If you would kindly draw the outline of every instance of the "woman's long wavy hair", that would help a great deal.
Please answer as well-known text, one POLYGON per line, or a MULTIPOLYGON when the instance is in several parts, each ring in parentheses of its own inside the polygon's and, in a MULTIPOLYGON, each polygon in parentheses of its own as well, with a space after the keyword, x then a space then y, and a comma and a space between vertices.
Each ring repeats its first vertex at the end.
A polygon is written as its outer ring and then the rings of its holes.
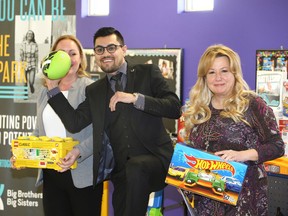
POLYGON ((185 124, 187 135, 189 134, 194 125, 200 124, 205 122, 209 120, 211 116, 211 111, 209 107, 213 94, 208 87, 207 83, 206 76, 214 61, 218 57, 222 57, 224 56, 228 58, 230 66, 230 70, 233 74, 235 78, 235 84, 233 89, 231 95, 228 96, 224 102, 224 108, 220 114, 221 116, 233 119, 236 122, 242 121, 249 125, 245 120, 243 116, 249 105, 249 95, 254 95, 255 93, 249 89, 249 86, 243 78, 240 59, 237 53, 228 47, 221 44, 213 45, 208 47, 201 57, 198 67, 198 71, 196 84, 192 88, 189 93, 189 103, 187 108, 183 115, 185 119, 185 124))

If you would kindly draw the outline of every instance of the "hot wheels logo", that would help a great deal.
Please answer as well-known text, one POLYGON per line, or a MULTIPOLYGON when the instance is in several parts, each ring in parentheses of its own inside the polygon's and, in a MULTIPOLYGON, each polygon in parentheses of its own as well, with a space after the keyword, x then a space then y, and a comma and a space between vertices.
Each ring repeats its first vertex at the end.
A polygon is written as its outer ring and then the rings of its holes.
POLYGON ((184 154, 185 158, 187 159, 186 162, 188 165, 194 168, 201 169, 218 170, 226 170, 230 171, 234 176, 235 173, 235 168, 230 164, 226 162, 214 160, 208 160, 196 158, 193 155, 191 156, 184 154))

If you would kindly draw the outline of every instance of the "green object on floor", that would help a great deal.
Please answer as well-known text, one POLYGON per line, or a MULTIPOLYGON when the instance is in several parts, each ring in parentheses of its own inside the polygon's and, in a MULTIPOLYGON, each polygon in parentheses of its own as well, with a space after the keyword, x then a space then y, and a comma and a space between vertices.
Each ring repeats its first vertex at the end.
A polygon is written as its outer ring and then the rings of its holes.
POLYGON ((163 216, 161 212, 161 208, 151 208, 149 211, 148 216, 163 216))

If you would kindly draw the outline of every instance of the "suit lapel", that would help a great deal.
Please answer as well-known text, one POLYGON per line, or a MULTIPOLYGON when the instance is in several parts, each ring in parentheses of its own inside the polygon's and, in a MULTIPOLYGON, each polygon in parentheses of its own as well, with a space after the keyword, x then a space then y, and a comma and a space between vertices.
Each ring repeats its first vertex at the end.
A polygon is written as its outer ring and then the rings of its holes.
POLYGON ((134 91, 135 76, 135 72, 136 72, 134 68, 129 66, 128 64, 127 73, 127 85, 126 89, 127 93, 133 93, 134 91))
MULTIPOLYGON (((97 122, 102 122, 104 123, 105 117, 106 108, 108 105, 109 101, 107 101, 107 95, 108 81, 106 76, 104 79, 98 81, 99 83, 99 84, 95 90, 95 102, 97 103, 95 109, 96 115, 99 119, 98 118, 97 122)), ((104 124, 103 125, 104 128, 104 124)), ((110 85, 109 86, 110 88, 110 85)))

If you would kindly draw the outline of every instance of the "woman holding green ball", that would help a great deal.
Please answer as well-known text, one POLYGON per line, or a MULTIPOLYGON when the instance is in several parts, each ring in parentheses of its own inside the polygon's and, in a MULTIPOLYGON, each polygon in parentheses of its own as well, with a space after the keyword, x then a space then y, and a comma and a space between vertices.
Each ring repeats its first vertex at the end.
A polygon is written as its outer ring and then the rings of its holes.
MULTIPOLYGON (((93 160, 92 128, 90 125, 78 133, 72 134, 67 131, 59 118, 47 102, 49 95, 47 95, 47 89, 44 85, 40 92, 37 107, 37 126, 35 132, 37 136, 45 135, 47 136, 72 137, 81 143, 77 146, 64 157, 58 165, 63 169, 58 172, 54 170, 43 169, 43 199, 44 211, 46 216, 63 215, 73 215, 75 216, 90 215, 92 211, 96 215, 101 215, 101 206, 103 185, 101 184, 93 188, 92 184, 93 174, 92 170, 93 160), (76 169, 69 169, 77 159, 78 165, 76 169)), ((52 60, 50 64, 51 73, 57 74, 57 70, 66 72, 63 74, 60 73, 60 77, 66 75, 58 81, 60 89, 71 103, 76 107, 85 99, 85 87, 93 82, 89 74, 85 71, 87 64, 85 55, 81 44, 77 38, 71 35, 65 35, 58 38, 52 46, 51 51, 61 50, 68 54, 70 62, 64 55, 64 60, 61 61, 61 56, 53 56, 56 60, 52 60), (67 73, 65 66, 66 62, 69 65, 67 73), (56 59, 60 57, 60 62, 56 59), (54 61, 57 63, 54 65, 54 61)))
MULTIPOLYGON (((60 160, 58 164, 62 169, 59 172, 52 169, 39 169, 36 185, 43 184, 43 203, 45 216, 52 216, 56 215, 67 216, 74 216, 91 215, 91 211, 94 215, 101 216, 101 207, 103 187, 102 182, 93 188, 93 154, 92 131, 92 125, 88 126, 79 133, 72 134, 66 130, 60 119, 47 102, 49 97, 45 83, 39 90, 37 102, 37 124, 33 134, 35 136, 45 136, 52 137, 57 136, 62 138, 71 137, 79 142, 64 158, 60 160), (77 160, 77 169, 70 169, 76 160, 77 160)), ((71 35, 65 35, 58 38, 52 46, 51 53, 58 50, 58 54, 54 53, 49 66, 49 73, 59 75, 59 69, 66 73, 60 73, 60 77, 54 77, 59 79, 59 87, 70 103, 76 108, 85 98, 85 92, 86 86, 94 82, 85 71, 87 64, 85 55, 82 46, 77 38, 71 35), (67 53, 64 61, 69 63, 68 72, 67 69, 63 70, 63 59, 57 55, 64 52, 67 53), (69 55, 69 61, 66 59, 69 55), (60 79, 61 75, 65 77, 60 79)), ((13 167, 13 156, 11 162, 13 167)))

